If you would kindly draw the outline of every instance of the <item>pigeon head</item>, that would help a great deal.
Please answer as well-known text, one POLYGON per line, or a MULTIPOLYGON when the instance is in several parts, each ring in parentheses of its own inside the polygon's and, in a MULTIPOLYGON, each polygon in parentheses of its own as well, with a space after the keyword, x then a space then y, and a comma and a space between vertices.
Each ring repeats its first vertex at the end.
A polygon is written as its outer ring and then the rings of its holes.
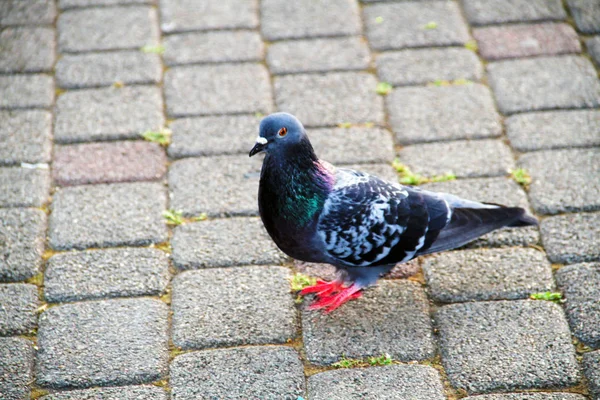
POLYGON ((264 151, 268 153, 276 153, 293 148, 298 144, 307 139, 304 128, 300 121, 294 116, 287 113, 281 112, 272 114, 266 117, 261 121, 259 129, 259 135, 254 146, 249 153, 250 157, 260 152, 264 151))

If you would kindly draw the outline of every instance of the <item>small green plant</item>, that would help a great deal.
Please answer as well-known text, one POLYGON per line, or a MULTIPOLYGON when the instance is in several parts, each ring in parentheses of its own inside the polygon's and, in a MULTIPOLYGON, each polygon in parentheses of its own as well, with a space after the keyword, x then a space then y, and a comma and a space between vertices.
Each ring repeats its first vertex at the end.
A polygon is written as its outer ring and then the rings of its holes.
POLYGON ((513 180, 523 187, 527 187, 532 181, 531 177, 528 172, 524 169, 523 168, 519 168, 514 170, 509 170, 510 176, 513 180))
POLYGON ((169 209, 171 210, 165 210, 162 214, 162 215, 166 220, 167 225, 172 225, 176 226, 180 225, 184 222, 183 219, 182 212, 177 210, 169 209))
POLYGON ((316 284, 316 278, 305 275, 300 273, 296 273, 291 277, 289 279, 292 292, 298 292, 306 287, 311 286, 316 284))
POLYGON ((338 124, 338 127, 343 128, 350 128, 352 127, 352 123, 348 122, 343 122, 338 124))
POLYGON ((164 128, 159 129, 161 130, 156 131, 148 130, 140 135, 146 140, 157 143, 163 146, 169 145, 172 133, 170 129, 164 128))
POLYGON ((465 78, 459 78, 452 81, 453 86, 454 85, 469 85, 473 84, 473 82, 465 78))
POLYGON ((150 54, 163 54, 166 48, 162 45, 146 45, 141 48, 142 52, 150 54))
POLYGON ((356 367, 365 366, 365 363, 361 360, 353 359, 349 359, 344 356, 343 356, 341 360, 337 362, 332 364, 333 367, 338 368, 351 368, 356 367))
POLYGON ((544 292, 532 293, 529 298, 535 300, 539 300, 550 301, 560 303, 564 302, 564 300, 561 293, 559 292, 552 292, 548 291, 544 292))
POLYGON ((375 19, 375 23, 379 24, 383 23, 384 19, 382 16, 377 16, 375 19))
POLYGON ((399 183, 406 185, 412 185, 412 186, 424 184, 424 183, 439 182, 455 180, 456 176, 452 173, 447 173, 443 175, 439 175, 431 177, 426 177, 419 174, 413 173, 409 167, 403 164, 397 159, 395 159, 392 164, 399 176, 399 183))
POLYGON ((255 112, 255 114, 254 114, 256 118, 263 118, 264 116, 264 114, 260 112, 255 112))
POLYGON ((424 29, 429 30, 437 29, 438 25, 437 22, 433 21, 431 21, 427 23, 423 26, 424 29))
POLYGON ((192 218, 193 221, 205 221, 208 217, 209 216, 205 213, 202 213, 197 216, 192 218))
POLYGON ((474 52, 477 52, 478 50, 478 45, 476 41, 474 40, 470 40, 466 42, 464 46, 465 48, 474 52))
POLYGON ((452 81, 439 79, 432 82, 429 84, 431 85, 439 87, 445 86, 458 85, 468 85, 473 84, 473 82, 467 79, 463 78, 459 78, 452 81))
POLYGON ((381 95, 385 95, 389 94, 392 90, 393 89, 392 85, 386 82, 379 82, 376 87, 376 92, 381 95))
POLYGON ((381 366, 388 365, 392 364, 393 361, 390 355, 386 353, 378 357, 369 357, 368 361, 371 366, 381 366))

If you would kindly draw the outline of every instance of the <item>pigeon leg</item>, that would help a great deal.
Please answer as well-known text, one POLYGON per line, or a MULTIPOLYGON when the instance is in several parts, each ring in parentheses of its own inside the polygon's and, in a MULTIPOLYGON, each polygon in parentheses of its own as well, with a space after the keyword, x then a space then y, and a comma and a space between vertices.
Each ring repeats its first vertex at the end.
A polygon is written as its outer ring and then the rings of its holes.
POLYGON ((331 294, 335 293, 339 291, 343 288, 343 282, 339 280, 335 280, 330 282, 328 282, 318 279, 315 285, 309 286, 305 288, 300 291, 300 295, 306 295, 311 293, 315 293, 317 297, 327 296, 331 294))
POLYGON ((353 299, 359 298, 362 294, 362 287, 355 284, 353 284, 350 286, 342 289, 338 292, 326 297, 323 297, 311 304, 309 307, 310 310, 313 310, 325 308, 325 311, 328 313, 334 310, 346 302, 353 299))

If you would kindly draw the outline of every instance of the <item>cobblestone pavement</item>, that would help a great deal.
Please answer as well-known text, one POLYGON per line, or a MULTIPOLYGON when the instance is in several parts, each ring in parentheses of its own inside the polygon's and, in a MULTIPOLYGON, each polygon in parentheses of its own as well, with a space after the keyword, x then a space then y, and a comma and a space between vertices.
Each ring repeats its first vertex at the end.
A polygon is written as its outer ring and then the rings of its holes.
POLYGON ((1 0, 0 17, 0 399, 256 399, 569 400, 600 399, 600 2, 596 0, 461 0, 455 1, 293 0, 1 0), (363 297, 329 315, 308 311, 291 292, 288 278, 299 272, 331 277, 331 267, 294 262, 275 249, 256 215, 259 160, 247 158, 262 115, 278 110, 293 112, 306 124, 318 154, 336 164, 353 166, 390 179, 399 179, 391 163, 394 158, 427 178, 452 173, 459 179, 425 185, 476 199, 527 207, 541 219, 539 228, 497 231, 460 250, 423 258, 400 267, 363 297), (142 139, 143 132, 163 133, 172 130, 170 146, 142 139), (565 302, 531 300, 531 293, 562 292, 565 302), (507 171, 523 167, 531 176, 531 184, 519 185, 507 171), (164 210, 182 211, 183 225, 167 225, 164 210), (335 368, 340 361, 355 368, 335 368))

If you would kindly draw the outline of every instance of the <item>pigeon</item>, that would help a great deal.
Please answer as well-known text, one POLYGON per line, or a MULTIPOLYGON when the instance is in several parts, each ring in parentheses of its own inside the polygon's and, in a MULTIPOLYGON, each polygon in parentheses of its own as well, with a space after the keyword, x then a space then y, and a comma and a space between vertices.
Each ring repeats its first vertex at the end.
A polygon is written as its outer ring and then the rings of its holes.
POLYGON ((504 227, 523 227, 537 224, 537 220, 521 208, 471 201, 450 194, 427 191, 419 188, 386 181, 367 173, 345 168, 337 168, 317 157, 301 122, 291 114, 280 112, 264 117, 260 124, 259 135, 248 156, 264 152, 258 195, 259 213, 267 232, 278 247, 290 257, 307 262, 328 263, 336 267, 336 279, 330 282, 320 280, 300 291, 302 295, 315 293, 315 300, 309 308, 330 312, 351 299, 360 297, 364 289, 373 285, 397 264, 406 262, 419 256, 458 248, 489 232, 504 227))

